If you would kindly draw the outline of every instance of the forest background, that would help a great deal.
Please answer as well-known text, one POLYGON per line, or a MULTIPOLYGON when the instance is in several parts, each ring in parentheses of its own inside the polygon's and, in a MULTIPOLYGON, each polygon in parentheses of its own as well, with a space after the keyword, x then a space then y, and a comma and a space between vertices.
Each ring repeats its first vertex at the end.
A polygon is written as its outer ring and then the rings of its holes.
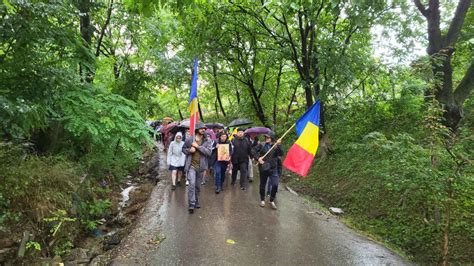
MULTIPOLYGON (((213 1, 88 0, 58 1, 3 1, 0 5, 0 121, 1 127, 0 166, 0 234, 6 235, 18 228, 32 228, 37 239, 29 244, 31 256, 65 255, 75 244, 73 238, 95 228, 110 209, 109 189, 100 184, 113 184, 138 167, 144 150, 151 146, 150 130, 144 121, 169 116, 179 120, 186 118, 193 58, 199 58, 199 109, 202 121, 227 123, 238 117, 249 118, 282 134, 317 98, 322 101, 320 149, 308 178, 289 177, 286 181, 299 191, 325 203, 343 207, 347 214, 346 222, 407 255, 415 261, 425 263, 474 262, 474 95, 474 9, 470 0, 329 1, 325 0, 213 1), (58 221, 65 225, 56 235, 48 232, 58 221)), ((296 138, 291 135, 284 140, 287 148, 296 138)))

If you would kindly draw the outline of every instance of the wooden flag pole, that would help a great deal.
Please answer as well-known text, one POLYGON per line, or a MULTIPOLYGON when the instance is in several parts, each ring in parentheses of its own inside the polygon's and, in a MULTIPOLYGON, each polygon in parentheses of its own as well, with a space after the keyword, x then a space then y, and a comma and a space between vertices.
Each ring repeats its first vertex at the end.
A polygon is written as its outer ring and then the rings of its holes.
POLYGON ((275 143, 266 153, 266 154, 259 158, 263 159, 262 160, 277 146, 277 142, 282 140, 295 126, 296 124, 295 122, 275 143))

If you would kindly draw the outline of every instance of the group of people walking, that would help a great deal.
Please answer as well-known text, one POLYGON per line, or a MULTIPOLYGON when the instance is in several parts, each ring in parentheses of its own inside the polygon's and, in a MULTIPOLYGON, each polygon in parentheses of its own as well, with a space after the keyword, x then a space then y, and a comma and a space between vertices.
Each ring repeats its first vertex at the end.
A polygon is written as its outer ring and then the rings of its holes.
POLYGON ((231 171, 231 185, 235 187, 237 180, 237 173, 240 172, 240 190, 247 191, 248 183, 253 181, 253 172, 252 161, 257 161, 260 177, 259 191, 260 197, 260 206, 264 208, 266 195, 270 194, 269 205, 276 210, 275 200, 281 171, 281 158, 283 154, 282 148, 273 131, 264 134, 265 140, 260 142, 257 136, 246 135, 243 128, 238 128, 234 137, 222 128, 213 128, 211 132, 203 123, 199 122, 195 127, 195 133, 193 137, 187 137, 178 131, 168 148, 167 163, 171 172, 172 190, 176 189, 176 185, 181 185, 181 179, 185 174, 188 186, 188 212, 192 213, 201 206, 199 199, 201 184, 205 183, 204 179, 210 172, 214 174, 215 193, 218 194, 223 190, 227 172, 231 171), (225 148, 223 155, 220 148, 225 148))

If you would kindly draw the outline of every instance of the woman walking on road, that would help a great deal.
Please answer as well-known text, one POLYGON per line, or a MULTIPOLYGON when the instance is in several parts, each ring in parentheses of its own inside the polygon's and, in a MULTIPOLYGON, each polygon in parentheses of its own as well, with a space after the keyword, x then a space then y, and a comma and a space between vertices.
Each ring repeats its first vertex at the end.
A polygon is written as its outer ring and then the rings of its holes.
POLYGON ((278 187, 280 172, 278 168, 278 164, 279 156, 282 156, 283 152, 280 145, 281 141, 280 140, 276 141, 277 145, 265 158, 262 158, 271 148, 275 142, 275 133, 271 131, 265 135, 265 142, 258 144, 252 151, 253 157, 259 162, 260 182, 259 188, 261 203, 260 201, 260 206, 263 207, 265 206, 265 191, 267 179, 270 178, 271 187, 270 198, 270 205, 273 209, 277 209, 275 202, 276 194, 278 190, 278 187))
POLYGON ((169 170, 171 171, 172 185, 172 190, 175 190, 176 186, 176 180, 179 186, 181 183, 181 177, 184 169, 185 159, 185 154, 181 151, 184 144, 182 133, 178 132, 173 140, 170 144, 167 154, 167 165, 169 165, 169 170))
POLYGON ((213 147, 212 159, 215 163, 214 164, 214 168, 215 184, 216 188, 215 193, 218 194, 221 192, 225 179, 226 170, 229 164, 231 153, 232 155, 232 147, 228 139, 228 135, 225 131, 217 134, 217 142, 214 142, 213 147), (225 147, 220 147, 220 145, 227 145, 228 149, 222 149, 225 147), (219 150, 221 148, 221 156, 218 156, 219 150), (223 154, 228 152, 228 154, 223 154))

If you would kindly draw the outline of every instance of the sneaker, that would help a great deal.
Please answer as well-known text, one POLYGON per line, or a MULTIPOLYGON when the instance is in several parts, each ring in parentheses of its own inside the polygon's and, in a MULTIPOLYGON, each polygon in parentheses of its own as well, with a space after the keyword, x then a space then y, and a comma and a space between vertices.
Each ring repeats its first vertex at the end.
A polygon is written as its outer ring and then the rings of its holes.
POLYGON ((189 185, 189 181, 187 179, 186 184, 187 187, 189 185))
POLYGON ((191 206, 191 208, 190 206, 188 210, 190 214, 193 214, 194 212, 194 207, 191 206))
POLYGON ((217 188, 215 191, 216 194, 219 194, 221 190, 220 188, 217 188))
POLYGON ((276 210, 277 208, 276 204, 274 202, 270 202, 270 204, 271 208, 276 210))
MULTIPOLYGON (((196 202, 195 208, 199 209, 200 208, 202 207, 200 205, 199 202, 196 202)), ((276 207, 275 206, 275 208, 276 208, 276 207)))
POLYGON ((265 201, 261 201, 259 205, 261 206, 259 207, 264 207, 265 205, 265 201))
POLYGON ((172 185, 171 189, 174 190, 176 189, 176 185, 172 185))
POLYGON ((247 189, 244 187, 239 188, 244 191, 247 189))
POLYGON ((201 185, 205 185, 206 183, 207 182, 203 181, 202 180, 201 185))

